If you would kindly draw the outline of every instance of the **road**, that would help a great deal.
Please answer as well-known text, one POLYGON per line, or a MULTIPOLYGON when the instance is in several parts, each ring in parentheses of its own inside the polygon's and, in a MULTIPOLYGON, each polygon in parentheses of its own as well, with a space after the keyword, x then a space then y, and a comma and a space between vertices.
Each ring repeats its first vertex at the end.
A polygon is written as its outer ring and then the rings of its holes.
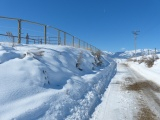
POLYGON ((109 86, 103 96, 101 104, 95 109, 95 111, 92 116, 91 120, 159 120, 160 118, 160 87, 154 83, 141 76, 138 72, 133 70, 126 64, 119 63, 117 67, 117 73, 113 79, 112 80, 109 86))

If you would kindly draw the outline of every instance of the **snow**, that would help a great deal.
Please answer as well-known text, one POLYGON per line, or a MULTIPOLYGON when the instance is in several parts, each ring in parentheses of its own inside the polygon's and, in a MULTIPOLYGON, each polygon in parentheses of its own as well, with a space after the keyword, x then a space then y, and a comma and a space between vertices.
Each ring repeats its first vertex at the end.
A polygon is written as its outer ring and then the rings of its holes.
POLYGON ((134 94, 132 94, 128 91, 126 91, 123 89, 122 89, 124 84, 126 84, 125 78, 129 77, 130 75, 127 70, 122 66, 124 65, 118 64, 117 69, 117 73, 114 77, 110 83, 103 96, 101 100, 102 102, 96 107, 95 111, 92 116, 90 120, 130 120, 134 119, 134 117, 136 113, 137 110, 138 112, 138 108, 135 106, 138 106, 136 102, 137 102, 136 99, 138 99, 134 96, 136 96, 135 92, 134 94))
MULTIPOLYGON (((147 78, 151 81, 159 85, 160 87, 160 59, 159 59, 155 61, 153 66, 150 68, 147 67, 145 63, 138 64, 140 63, 136 62, 128 62, 128 65, 133 69, 136 71, 137 71, 143 76, 147 78)), ((146 58, 152 57, 151 55, 147 55, 146 58)), ((142 57, 138 57, 137 60, 142 59, 142 57)), ((160 57, 160 54, 158 54, 156 55, 160 57)))
MULTIPOLYGON (((152 113, 156 113, 158 120, 159 112, 159 107, 157 108, 155 107, 160 106, 153 102, 157 100, 157 102, 160 98, 159 97, 159 92, 153 91, 152 91, 156 97, 155 96, 156 100, 152 98, 152 96, 147 97, 141 95, 145 94, 143 92, 148 95, 148 91, 138 91, 139 92, 133 91, 129 91, 125 89, 124 90, 125 86, 132 85, 132 80, 133 78, 131 80, 126 78, 134 77, 138 79, 133 82, 141 82, 143 80, 144 82, 148 81, 152 81, 153 83, 157 83, 154 85, 160 85, 159 77, 160 73, 160 59, 156 60, 151 68, 149 68, 143 63, 139 64, 138 62, 131 62, 121 57, 117 56, 118 57, 113 57, 114 59, 117 63, 117 72, 113 79, 112 79, 103 96, 100 103, 96 108, 90 119, 91 120, 131 120, 138 119, 141 108, 142 107, 139 102, 141 100, 146 102, 142 104, 149 107, 150 110, 155 112, 152 113), (137 72, 144 77, 144 78, 137 76, 125 67, 124 66, 123 64, 127 65, 130 68, 136 73, 137 72)), ((132 58, 138 60, 142 59, 142 56, 136 58, 132 58)), ((152 55, 147 55, 146 58, 152 57, 152 55)), ((160 54, 156 54, 159 56, 160 58, 160 54)), ((126 55, 124 56, 128 56, 130 55, 126 55)), ((129 50, 128 53, 130 54, 129 50)), ((150 89, 152 88, 147 88, 150 89)))
MULTIPOLYGON (((126 51, 116 52, 114 53, 105 51, 106 54, 110 57, 116 59, 127 59, 135 56, 135 50, 131 50, 129 51, 130 50, 126 51)), ((136 56, 140 56, 144 55, 153 54, 155 53, 155 49, 137 49, 136 52, 136 56)), ((160 54, 160 50, 158 48, 156 51, 157 54, 160 54)))
MULTIPOLYGON (((88 119, 95 120, 114 120, 135 119, 134 117, 139 109, 136 96, 141 97, 139 93, 132 92, 123 90, 123 85, 130 84, 123 80, 131 75, 124 66, 124 63, 134 70, 139 72, 141 75, 159 85, 160 85, 159 77, 160 71, 160 59, 156 60, 151 68, 149 68, 143 63, 139 64, 138 62, 127 61, 127 59, 134 55, 134 51, 128 51, 113 53, 104 51, 101 57, 102 65, 98 67, 97 63, 100 62, 96 56, 89 51, 79 48, 55 45, 27 45, 23 44, 12 47, 12 44, 0 43, 0 120, 22 120, 34 119, 45 120, 60 120, 64 119, 69 120, 84 120, 88 119)), ((148 49, 144 50, 139 49, 137 52, 137 59, 140 61, 142 53, 146 53, 146 57, 151 57, 151 55, 147 56, 148 49)), ((158 55, 160 58, 159 50, 157 50, 158 55)), ((155 50, 149 50, 153 52, 155 50)))
POLYGON ((12 47, 8 44, 1 43, 0 46, 0 120, 18 119, 17 120, 21 119, 25 120, 32 119, 48 120, 53 119, 57 120, 66 119, 89 119, 93 112, 95 108, 100 102, 101 96, 110 82, 112 77, 116 74, 116 63, 104 53, 101 58, 103 62, 102 66, 97 66, 95 62, 98 62, 97 58, 88 51, 83 49, 79 49, 72 47, 63 46, 43 45, 16 45, 12 47), (79 58, 80 59, 79 69, 75 66, 79 58))

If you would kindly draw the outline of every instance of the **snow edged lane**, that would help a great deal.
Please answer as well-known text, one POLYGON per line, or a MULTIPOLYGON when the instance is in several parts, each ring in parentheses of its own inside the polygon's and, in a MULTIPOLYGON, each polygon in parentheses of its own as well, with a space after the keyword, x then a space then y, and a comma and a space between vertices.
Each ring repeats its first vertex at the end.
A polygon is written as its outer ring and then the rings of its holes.
POLYGON ((97 107, 93 115, 92 116, 91 120, 129 120, 146 119, 146 120, 150 119, 154 120, 158 120, 160 119, 160 115, 159 113, 160 109, 160 105, 159 101, 160 99, 158 96, 160 95, 160 91, 159 86, 147 80, 136 72, 132 70, 127 66, 129 65, 124 64, 120 63, 122 64, 118 64, 117 73, 106 90, 106 91, 102 99, 102 103, 97 107))
POLYGON ((136 71, 138 71, 141 75, 154 82, 160 86, 160 60, 156 60, 158 61, 155 61, 154 65, 150 68, 149 68, 144 64, 146 63, 142 63, 140 64, 136 62, 128 62, 128 65, 133 69, 136 71))
POLYGON ((133 118, 133 114, 136 109, 135 105, 136 106, 137 105, 135 101, 136 99, 133 94, 132 96, 128 91, 124 91, 122 88, 122 87, 124 83, 125 78, 129 77, 129 75, 124 65, 118 64, 117 69, 117 73, 111 81, 111 82, 106 90, 103 97, 102 96, 102 101, 101 103, 96 109, 93 115, 92 116, 91 120, 130 120, 133 118))
POLYGON ((0 68, 0 119, 6 120, 15 119, 19 120, 23 119, 24 120, 33 119, 48 120, 53 119, 57 120, 68 119, 89 119, 95 108, 100 102, 101 95, 105 89, 108 85, 111 79, 114 75, 116 71, 116 63, 105 55, 100 58, 103 62, 102 66, 96 66, 96 58, 88 51, 82 49, 78 49, 71 47, 56 46, 46 45, 21 45, 13 47, 2 45, 0 47, 0 61, 1 59, 0 68), (82 63, 78 66, 83 70, 80 70, 75 66, 79 58, 82 63))

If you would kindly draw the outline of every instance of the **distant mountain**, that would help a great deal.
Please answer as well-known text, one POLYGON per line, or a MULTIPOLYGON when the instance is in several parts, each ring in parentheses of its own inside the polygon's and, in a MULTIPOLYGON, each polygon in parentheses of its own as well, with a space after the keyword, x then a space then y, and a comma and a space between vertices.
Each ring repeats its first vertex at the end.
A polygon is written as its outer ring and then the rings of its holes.
MULTIPOLYGON (((113 58, 117 58, 126 59, 132 57, 134 57, 135 55, 135 50, 131 50, 129 51, 125 51, 117 52, 113 53, 113 52, 104 51, 109 57, 113 58)), ((148 55, 149 54, 154 54, 155 52, 155 50, 153 49, 137 49, 136 52, 136 56, 148 55)), ((156 53, 159 54, 160 54, 160 50, 156 50, 156 53)))

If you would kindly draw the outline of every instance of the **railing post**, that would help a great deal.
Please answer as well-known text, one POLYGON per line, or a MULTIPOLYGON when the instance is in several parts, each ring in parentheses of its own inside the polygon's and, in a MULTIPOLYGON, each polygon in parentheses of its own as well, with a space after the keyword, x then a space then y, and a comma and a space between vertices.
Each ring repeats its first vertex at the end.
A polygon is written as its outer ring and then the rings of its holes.
POLYGON ((90 48, 92 52, 92 45, 90 45, 91 48, 90 48))
POLYGON ((29 44, 29 36, 27 32, 26 39, 26 44, 29 44))
POLYGON ((44 41, 46 45, 47 43, 47 26, 45 24, 44 29, 44 41))
POLYGON ((72 42, 74 48, 74 37, 73 35, 73 39, 72 42))
POLYGON ((64 45, 66 45, 66 32, 64 32, 64 45))
POLYGON ((92 45, 90 45, 90 51, 92 51, 92 45))
POLYGON ((62 44, 61 43, 60 38, 60 30, 58 30, 58 45, 62 44))
POLYGON ((79 40, 79 49, 80 47, 80 38, 79 40))
POLYGON ((22 43, 21 42, 21 19, 18 19, 18 44, 22 43))
POLYGON ((87 44, 87 51, 88 49, 88 42, 87 44))
POLYGON ((96 54, 96 47, 94 47, 94 51, 96 54))

